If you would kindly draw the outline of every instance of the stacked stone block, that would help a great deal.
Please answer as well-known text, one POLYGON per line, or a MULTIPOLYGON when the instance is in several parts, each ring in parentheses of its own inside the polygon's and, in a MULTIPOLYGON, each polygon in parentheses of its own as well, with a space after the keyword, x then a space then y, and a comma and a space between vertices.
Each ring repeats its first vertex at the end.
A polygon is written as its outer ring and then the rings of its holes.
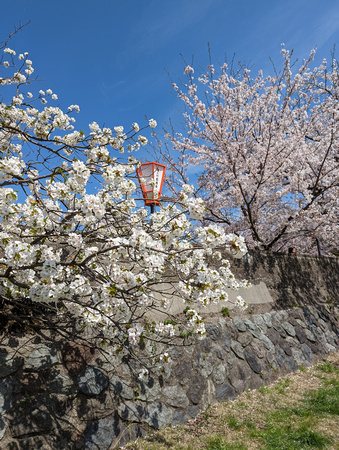
POLYGON ((218 323, 207 323, 207 335, 205 339, 195 342, 188 346, 167 348, 173 361, 171 375, 153 375, 145 382, 140 381, 124 360, 106 360, 95 350, 73 343, 66 343, 36 336, 21 338, 8 338, 7 343, 0 348, 0 448, 19 449, 45 448, 66 449, 108 449, 144 434, 148 426, 158 428, 181 424, 197 416, 210 404, 234 399, 246 389, 255 389, 303 366, 307 366, 326 356, 330 352, 337 352, 339 345, 338 312, 335 308, 330 312, 327 308, 303 307, 251 316, 228 319, 220 318, 218 323))

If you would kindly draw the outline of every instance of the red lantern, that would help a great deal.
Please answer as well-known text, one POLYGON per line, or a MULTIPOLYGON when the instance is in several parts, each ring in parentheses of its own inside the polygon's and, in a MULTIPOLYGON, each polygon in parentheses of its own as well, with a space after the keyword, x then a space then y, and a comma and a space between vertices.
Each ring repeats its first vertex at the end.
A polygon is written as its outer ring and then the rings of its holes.
POLYGON ((162 188, 164 180, 166 166, 155 162, 141 164, 136 170, 142 192, 145 203, 146 206, 150 206, 159 205, 159 202, 161 195, 162 188))

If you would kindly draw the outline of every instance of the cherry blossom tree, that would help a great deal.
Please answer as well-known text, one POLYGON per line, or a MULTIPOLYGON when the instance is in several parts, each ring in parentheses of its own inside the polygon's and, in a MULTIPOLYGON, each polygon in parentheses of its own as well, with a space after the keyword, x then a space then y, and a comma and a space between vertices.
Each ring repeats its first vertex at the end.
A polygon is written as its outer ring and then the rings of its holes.
MULTIPOLYGON (((78 105, 71 105, 65 113, 57 106, 58 96, 50 89, 34 93, 33 64, 27 52, 18 54, 7 45, 0 47, 0 212, 0 303, 2 319, 6 316, 8 321, 16 320, 36 329, 54 326, 65 335, 70 329, 69 324, 75 321, 77 334, 85 333, 86 338, 104 350, 118 354, 136 354, 140 346, 148 345, 154 362, 169 363, 168 355, 158 350, 155 344, 182 341, 187 334, 205 335, 204 322, 195 309, 195 305, 205 305, 227 299, 227 289, 247 285, 247 282, 237 282, 230 269, 230 263, 215 249, 221 245, 239 258, 247 251, 242 238, 226 233, 217 225, 192 227, 192 220, 201 219, 205 211, 203 203, 192 195, 192 187, 184 185, 177 203, 161 205, 150 219, 145 207, 138 205, 138 193, 135 181, 135 170, 139 163, 134 154, 148 139, 140 132, 157 127, 153 118, 142 128, 135 122, 127 132, 121 125, 110 128, 101 127, 95 122, 89 124, 89 134, 75 129, 75 114, 79 112, 78 105), (183 305, 183 321, 165 314, 172 296, 177 296, 183 305), (206 261, 212 257, 218 263, 211 268, 206 261)), ((239 297, 237 306, 244 307, 244 301, 239 297)))
POLYGON ((228 232, 242 233, 250 247, 268 250, 286 251, 287 247, 297 247, 300 252, 316 252, 316 237, 325 252, 337 245, 339 237, 339 216, 338 212, 339 190, 339 82, 338 64, 333 55, 331 62, 324 61, 314 68, 314 50, 304 62, 293 61, 292 54, 282 46, 283 65, 280 71, 274 70, 274 74, 265 76, 261 70, 255 78, 247 68, 242 67, 236 72, 226 64, 222 65, 218 74, 213 65, 209 65, 206 73, 196 76, 193 67, 187 65, 184 72, 186 79, 182 84, 172 83, 174 90, 185 105, 183 133, 171 127, 167 129, 167 152, 163 143, 160 151, 172 166, 173 175, 171 187, 175 191, 178 183, 187 182, 187 168, 192 165, 204 167, 198 179, 199 193, 205 200, 210 213, 208 220, 223 224, 228 232), (179 151, 179 158, 175 158, 173 150, 179 151))

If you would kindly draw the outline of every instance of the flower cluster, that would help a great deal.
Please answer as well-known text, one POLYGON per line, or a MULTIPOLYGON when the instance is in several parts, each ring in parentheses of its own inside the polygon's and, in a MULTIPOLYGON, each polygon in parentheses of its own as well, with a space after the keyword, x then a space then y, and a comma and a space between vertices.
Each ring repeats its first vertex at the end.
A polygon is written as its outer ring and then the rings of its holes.
POLYGON ((17 177, 21 175, 22 171, 25 166, 25 163, 17 157, 3 157, 0 161, 0 181, 7 181, 12 180, 13 177, 17 177))
MULTIPOLYGON (((128 132, 120 124, 110 129, 93 122, 89 126, 88 134, 75 129, 73 113, 80 111, 78 105, 71 105, 66 112, 47 103, 58 98, 51 89, 41 90, 34 96, 29 79, 33 72, 32 63, 25 53, 18 55, 22 69, 15 69, 16 52, 6 47, 2 52, 12 60, 0 70, 13 71, 0 80, 3 85, 17 84, 18 88, 14 97, 9 93, 0 105, 0 209, 2 219, 0 223, 0 284, 6 288, 7 297, 26 304, 28 298, 35 304, 43 304, 58 316, 65 314, 75 318, 80 329, 86 328, 101 348, 111 348, 120 355, 135 351, 142 342, 169 342, 189 332, 201 337, 206 333, 203 322, 193 305, 204 305, 227 299, 227 289, 239 287, 225 260, 219 269, 210 267, 208 261, 211 249, 225 244, 236 257, 245 252, 244 240, 236 236, 230 237, 218 226, 201 227, 195 228, 191 221, 202 218, 205 211, 204 201, 193 196, 193 187, 184 184, 178 204, 161 205, 149 221, 146 208, 136 206, 137 188, 133 179, 138 160, 130 155, 126 161, 121 159, 126 147, 130 152, 147 143, 147 138, 139 134, 139 126, 135 121, 128 132), (163 320, 171 300, 179 295, 190 308, 183 323, 163 320)), ((154 358, 156 362, 169 368, 170 356, 164 352, 154 358)), ((151 118, 145 128, 155 129, 157 122, 151 118)))
POLYGON ((200 241, 205 247, 214 248, 217 246, 224 244, 227 238, 224 231, 220 226, 216 225, 211 225, 207 227, 200 227, 196 230, 200 241))
POLYGON ((233 257, 238 259, 243 257, 247 252, 247 247, 244 238, 241 236, 236 235, 231 233, 232 234, 227 234, 225 237, 226 245, 226 249, 231 253, 233 257))
POLYGON ((241 309, 239 310, 243 310, 247 309, 248 306, 244 300, 241 296, 237 296, 237 299, 235 303, 236 308, 241 309))
MULTIPOLYGON (((184 105, 184 130, 171 129, 166 135, 170 145, 158 149, 172 164, 172 190, 177 194, 184 172, 188 167, 199 166, 201 171, 198 181, 199 196, 203 197, 213 222, 224 223, 228 232, 244 235, 249 246, 272 251, 287 251, 287 247, 298 247, 298 252, 317 253, 316 239, 319 239, 324 253, 337 248, 339 237, 338 204, 339 192, 339 105, 338 101, 339 83, 339 64, 333 55, 330 61, 323 60, 317 67, 314 62, 315 50, 311 51, 308 57, 299 63, 283 45, 281 51, 282 58, 280 66, 270 75, 264 76, 262 70, 253 75, 246 67, 235 74, 231 66, 224 64, 218 69, 209 64, 205 73, 196 76, 193 67, 185 66, 186 82, 172 85, 175 92, 184 105)), ((192 218, 201 218, 201 213, 195 214, 196 202, 191 202, 192 218)), ((229 249, 233 254, 240 242, 229 241, 229 249)))

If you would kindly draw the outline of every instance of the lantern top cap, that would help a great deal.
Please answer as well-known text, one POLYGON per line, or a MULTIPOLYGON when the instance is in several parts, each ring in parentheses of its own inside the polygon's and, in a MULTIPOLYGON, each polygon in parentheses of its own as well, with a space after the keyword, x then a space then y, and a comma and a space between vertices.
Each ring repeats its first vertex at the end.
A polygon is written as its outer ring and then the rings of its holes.
POLYGON ((143 163, 139 166, 155 165, 157 165, 165 168, 166 166, 157 162, 145 162, 147 163, 143 163))

